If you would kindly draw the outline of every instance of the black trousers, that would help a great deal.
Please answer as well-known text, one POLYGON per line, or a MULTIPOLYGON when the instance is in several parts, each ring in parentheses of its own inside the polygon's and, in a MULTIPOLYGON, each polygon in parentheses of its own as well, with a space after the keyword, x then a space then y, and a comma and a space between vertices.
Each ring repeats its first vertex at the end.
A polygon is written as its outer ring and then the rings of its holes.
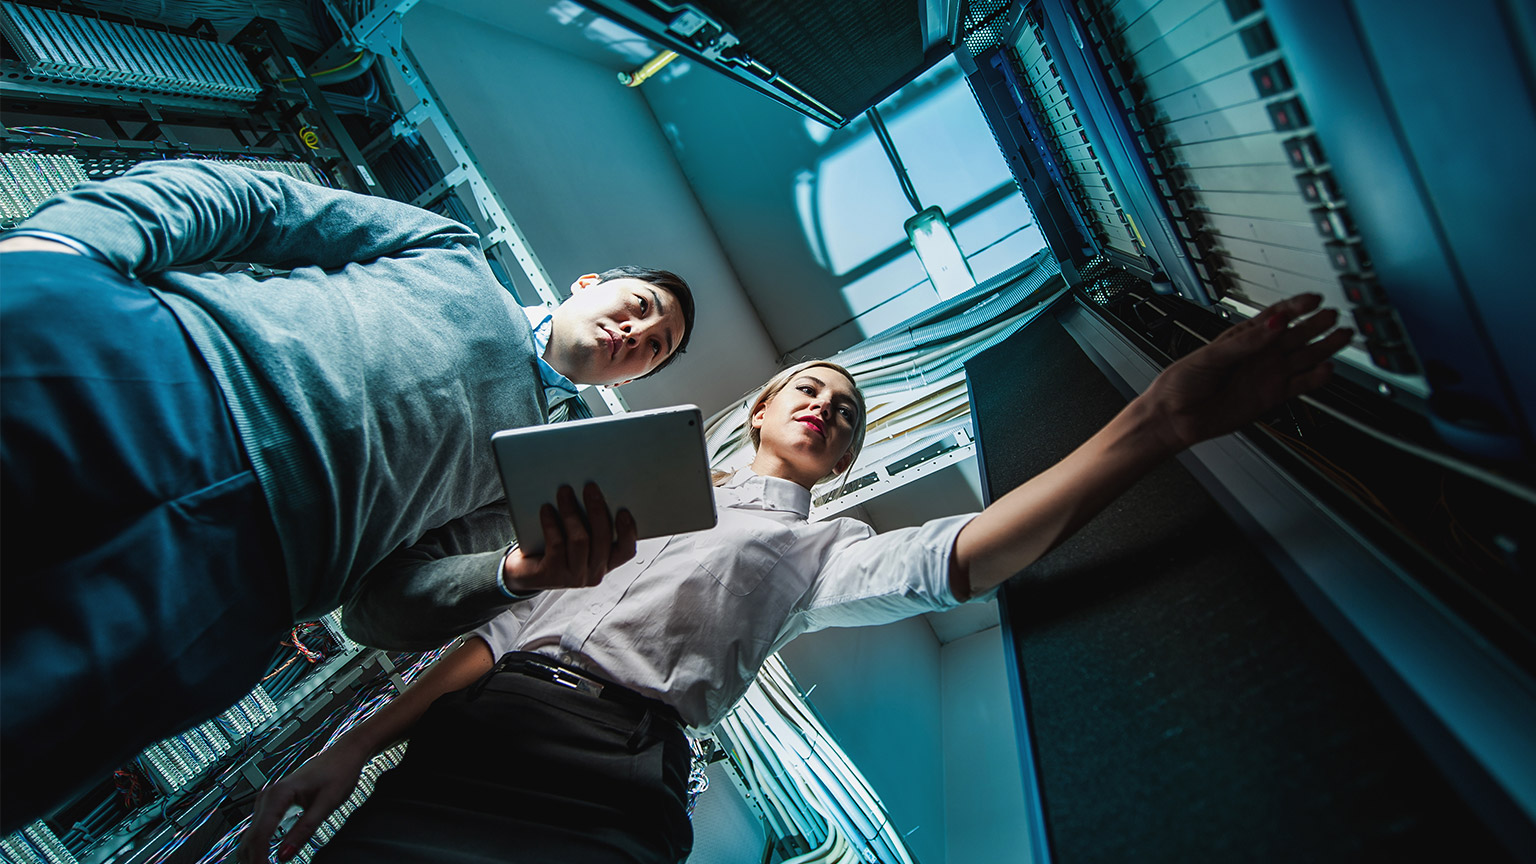
POLYGON ((680 725, 652 710, 599 698, 561 685, 505 671, 491 676, 478 686, 441 696, 417 724, 402 764, 380 777, 374 792, 318 854, 316 864, 375 862, 438 864, 501 862, 568 864, 681 862, 692 848, 692 829, 685 808, 691 752, 680 725))

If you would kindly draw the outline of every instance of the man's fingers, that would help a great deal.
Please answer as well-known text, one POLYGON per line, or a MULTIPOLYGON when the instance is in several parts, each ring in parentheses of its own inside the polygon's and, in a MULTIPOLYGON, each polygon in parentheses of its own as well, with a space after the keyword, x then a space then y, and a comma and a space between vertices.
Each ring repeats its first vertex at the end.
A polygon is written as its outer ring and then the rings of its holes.
POLYGON ((626 509, 620 511, 617 515, 615 521, 617 537, 610 551, 607 563, 607 569, 611 571, 634 557, 637 549, 637 526, 631 513, 626 509))
MULTIPOLYGON (((573 490, 568 486, 562 486, 557 497, 561 524, 565 532, 566 548, 565 556, 563 560, 566 566, 580 577, 584 574, 587 567, 590 543, 588 530, 573 490)), ((585 578, 578 578, 577 585, 585 584, 585 578)))
POLYGON ((613 527, 607 503, 599 487, 594 483, 589 482, 584 486, 583 497, 591 536, 589 566, 593 584, 609 569, 607 565, 610 556, 613 533, 613 527))
POLYGON ((539 513, 540 522, 544 540, 544 547, 543 558, 547 561, 554 561, 559 560, 564 551, 565 543, 565 536, 557 513, 553 506, 547 503, 541 506, 539 513))

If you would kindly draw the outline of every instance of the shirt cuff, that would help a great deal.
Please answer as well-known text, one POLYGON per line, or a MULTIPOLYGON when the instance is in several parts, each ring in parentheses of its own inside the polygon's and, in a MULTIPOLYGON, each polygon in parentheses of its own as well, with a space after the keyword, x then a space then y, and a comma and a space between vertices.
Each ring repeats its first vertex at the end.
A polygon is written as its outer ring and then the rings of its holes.
POLYGON ((529 592, 512 592, 505 583, 505 571, 507 558, 516 547, 516 544, 511 544, 500 560, 496 583, 507 597, 515 601, 529 600, 543 592, 539 588, 529 592))
POLYGON ((55 242, 68 247, 82 255, 99 262, 106 263, 106 258, 101 252, 77 239, 66 235, 40 229, 16 228, 4 232, 0 239, 9 239, 15 237, 28 237, 55 242))

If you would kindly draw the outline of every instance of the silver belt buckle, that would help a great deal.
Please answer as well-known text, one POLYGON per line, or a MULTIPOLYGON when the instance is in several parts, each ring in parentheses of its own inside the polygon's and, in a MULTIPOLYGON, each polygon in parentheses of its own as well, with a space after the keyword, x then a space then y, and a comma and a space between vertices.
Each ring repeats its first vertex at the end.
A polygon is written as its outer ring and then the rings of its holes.
POLYGON ((559 667, 547 667, 551 671, 553 682, 596 696, 604 689, 602 685, 559 667))

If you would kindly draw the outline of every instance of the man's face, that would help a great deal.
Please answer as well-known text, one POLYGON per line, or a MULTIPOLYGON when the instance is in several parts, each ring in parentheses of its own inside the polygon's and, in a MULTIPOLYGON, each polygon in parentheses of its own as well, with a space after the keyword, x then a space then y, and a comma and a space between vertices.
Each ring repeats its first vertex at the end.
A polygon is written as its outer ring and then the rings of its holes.
POLYGON ((554 311, 550 341, 543 355, 546 362, 577 384, 618 384, 643 376, 665 361, 682 339, 684 330, 682 312, 672 294, 647 282, 627 277, 600 282, 595 274, 585 275, 572 284, 572 295, 554 311))

